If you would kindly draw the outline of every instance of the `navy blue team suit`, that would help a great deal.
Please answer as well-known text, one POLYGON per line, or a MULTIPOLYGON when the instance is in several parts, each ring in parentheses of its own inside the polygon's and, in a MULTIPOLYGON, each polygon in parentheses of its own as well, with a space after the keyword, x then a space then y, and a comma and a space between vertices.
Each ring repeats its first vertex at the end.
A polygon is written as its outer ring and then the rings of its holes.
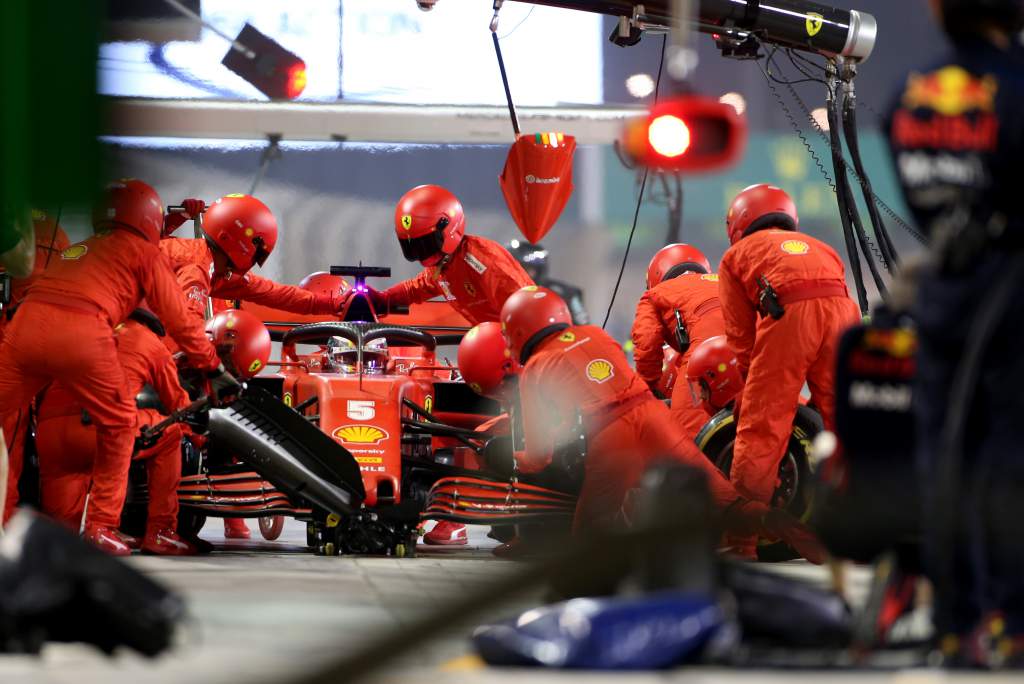
POLYGON ((976 314, 1014 262, 1024 261, 1024 171, 1024 49, 1015 44, 1005 50, 979 37, 953 34, 954 50, 942 60, 910 76, 888 119, 887 131, 901 187, 917 223, 930 237, 932 260, 921 277, 911 314, 918 328, 919 346, 913 403, 916 425, 916 460, 925 500, 924 561, 933 580, 944 570, 957 590, 937 596, 935 621, 945 647, 964 650, 965 637, 978 633, 979 626, 999 626, 1006 639, 1024 638, 1024 385, 1024 279, 1016 278, 1013 294, 984 353, 968 413, 955 500, 941 502, 955 514, 951 564, 940 548, 948 539, 934 514, 939 481, 936 470, 953 379, 968 343, 976 333, 976 314))

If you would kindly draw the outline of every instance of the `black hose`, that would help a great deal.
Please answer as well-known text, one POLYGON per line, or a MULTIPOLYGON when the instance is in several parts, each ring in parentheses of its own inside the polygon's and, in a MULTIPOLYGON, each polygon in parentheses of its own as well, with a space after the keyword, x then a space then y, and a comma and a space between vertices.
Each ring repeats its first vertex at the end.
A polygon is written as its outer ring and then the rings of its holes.
POLYGON ((836 108, 837 95, 830 84, 827 109, 831 142, 830 148, 836 180, 836 193, 847 252, 855 285, 858 301, 862 315, 867 315, 868 311, 867 291, 864 284, 857 244, 855 238, 848 204, 849 196, 845 189, 845 168, 843 164, 842 151, 839 129, 839 124, 836 108))
MULTIPOLYGON (((840 136, 842 125, 843 91, 834 79, 831 86, 835 88, 829 100, 830 135, 834 138, 833 154, 837 151, 841 163, 835 170, 837 186, 837 194, 841 191, 845 196, 845 202, 855 237, 877 290, 884 298, 887 293, 885 284, 873 255, 877 249, 869 239, 864 228, 846 167, 840 136)), ((879 252, 878 257, 880 262, 882 256, 879 252)))
POLYGON ((899 263, 896 251, 884 222, 873 200, 874 194, 870 180, 863 163, 860 151, 856 117, 856 97, 851 93, 847 97, 843 107, 843 128, 846 141, 860 184, 874 232, 885 267, 890 274, 898 267, 899 263))
POLYGON ((959 500, 965 433, 984 357, 1009 304, 1015 295, 1024 270, 1024 254, 1016 254, 991 292, 979 301, 979 306, 968 328, 971 332, 952 381, 935 468, 935 493, 926 509, 927 519, 935 522, 938 538, 935 547, 935 574, 937 616, 936 625, 939 629, 949 629, 950 616, 945 611, 949 597, 966 590, 956 586, 955 573, 956 527, 961 508, 953 503, 959 500))

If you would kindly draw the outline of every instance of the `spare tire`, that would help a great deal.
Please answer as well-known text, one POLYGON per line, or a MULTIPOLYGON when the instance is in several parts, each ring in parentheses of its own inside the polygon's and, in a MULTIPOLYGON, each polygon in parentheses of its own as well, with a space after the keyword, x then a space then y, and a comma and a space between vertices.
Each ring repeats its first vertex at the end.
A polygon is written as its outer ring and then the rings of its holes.
MULTIPOLYGON (((810 460, 811 446, 815 436, 823 430, 823 423, 820 415, 812 408, 801 405, 797 409, 789 442, 779 467, 779 485, 772 497, 772 505, 785 510, 805 523, 810 519, 814 504, 815 488, 811 480, 812 472, 810 460)), ((730 409, 724 409, 714 416, 701 430, 695 438, 698 447, 725 476, 730 476, 737 425, 730 409)), ((794 559, 801 557, 794 550, 785 544, 764 542, 757 547, 759 560, 775 562, 794 559)))

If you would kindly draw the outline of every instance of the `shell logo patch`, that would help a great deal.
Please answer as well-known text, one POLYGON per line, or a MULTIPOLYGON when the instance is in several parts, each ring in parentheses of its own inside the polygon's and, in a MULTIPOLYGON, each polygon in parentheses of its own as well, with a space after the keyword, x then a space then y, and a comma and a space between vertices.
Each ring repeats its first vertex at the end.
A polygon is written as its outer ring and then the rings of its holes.
POLYGON ((344 443, 367 445, 376 445, 387 439, 389 435, 386 430, 370 425, 348 425, 337 428, 332 434, 332 436, 344 443))
POLYGON ((812 12, 807 12, 805 25, 808 37, 813 37, 821 31, 824 23, 824 17, 820 13, 812 12))
POLYGON ((586 368, 586 375, 588 379, 598 384, 602 384, 610 379, 614 376, 614 367, 610 362, 604 359, 595 359, 588 364, 586 368))
POLYGON ((407 231, 411 230, 412 224, 412 219, 411 215, 403 215, 400 220, 403 228, 407 231))
POLYGON ((248 369, 249 373, 256 373, 262 368, 263 364, 260 359, 253 360, 248 369))
POLYGON ((88 250, 88 246, 84 244, 79 244, 75 245, 72 245, 61 252, 61 260, 79 260, 87 254, 88 250))
POLYGON ((793 255, 802 255, 807 254, 810 250, 809 244, 800 240, 785 240, 780 247, 785 253, 793 255))
POLYGON ((564 343, 570 343, 575 341, 576 337, 574 333, 570 331, 566 331, 561 335, 559 336, 558 340, 564 343))

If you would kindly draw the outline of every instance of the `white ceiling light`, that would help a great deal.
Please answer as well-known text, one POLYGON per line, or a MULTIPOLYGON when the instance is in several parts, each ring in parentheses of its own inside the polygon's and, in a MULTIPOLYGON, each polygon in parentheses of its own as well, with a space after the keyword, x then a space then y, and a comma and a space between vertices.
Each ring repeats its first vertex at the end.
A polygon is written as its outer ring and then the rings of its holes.
POLYGON ((828 132, 830 128, 828 120, 828 115, 827 111, 824 107, 820 107, 813 110, 811 113, 813 119, 821 129, 823 131, 828 132))
POLYGON ((744 96, 737 92, 727 92, 719 98, 719 101, 724 104, 728 104, 734 107, 738 115, 743 115, 746 109, 746 102, 744 96))
POLYGON ((627 78, 625 82, 626 87, 631 96, 638 98, 643 98, 648 96, 655 91, 655 83, 652 77, 646 73, 637 73, 627 78))

